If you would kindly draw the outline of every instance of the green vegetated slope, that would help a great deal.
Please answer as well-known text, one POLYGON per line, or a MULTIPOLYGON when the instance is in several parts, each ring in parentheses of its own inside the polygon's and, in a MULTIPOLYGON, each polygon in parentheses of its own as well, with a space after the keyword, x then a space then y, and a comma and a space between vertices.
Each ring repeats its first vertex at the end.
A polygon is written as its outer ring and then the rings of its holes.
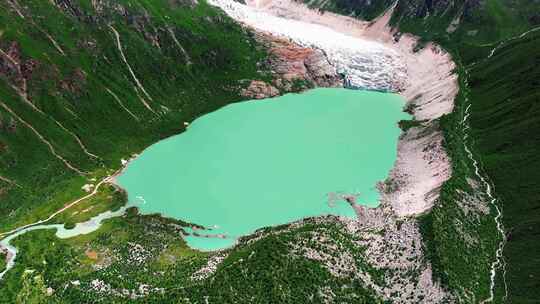
POLYGON ((304 3, 311 8, 320 10, 321 12, 328 11, 353 17, 359 18, 365 20, 371 20, 377 17, 386 11, 395 1, 393 0, 382 0, 378 1, 362 0, 335 0, 331 1, 319 0, 295 0, 295 1, 304 3))
POLYGON ((540 297, 540 254, 540 203, 539 199, 540 179, 540 159, 539 155, 540 137, 540 30, 505 43, 503 47, 499 48, 489 60, 482 61, 470 68, 470 80, 472 107, 472 127, 476 147, 479 153, 486 172, 495 186, 495 192, 503 207, 504 222, 508 237, 504 253, 506 258, 507 281, 510 293, 509 303, 535 303, 540 297))
POLYGON ((81 187, 93 177, 98 180, 120 165, 119 160, 141 150, 160 139, 185 130, 183 123, 241 98, 238 93, 245 79, 264 78, 257 70, 259 62, 265 58, 265 52, 257 47, 249 33, 221 12, 202 1, 197 4, 186 1, 155 0, 92 1, 88 0, 69 1, 11 0, 0 2, 0 129, 0 215, 0 233, 21 224, 44 218, 71 200, 82 195, 81 187), (122 51, 129 65, 124 62, 114 31, 118 32, 122 51))
POLYGON ((0 253, 0 272, 4 271, 7 265, 6 262, 6 254, 4 253, 0 253))
POLYGON ((540 23, 538 19, 540 15, 540 5, 531 1, 522 0, 518 1, 499 0, 473 1, 456 0, 447 2, 414 0, 398 1, 393 18, 393 22, 400 25, 401 30, 418 34, 424 39, 429 40, 449 43, 462 50, 469 43, 473 45, 496 42, 500 39, 525 31, 530 27, 540 23))
POLYGON ((532 25, 540 25, 540 5, 534 1, 520 0, 516 1, 504 0, 471 1, 459 0, 446 1, 412 0, 389 1, 343 0, 321 1, 317 0, 296 0, 304 3, 313 8, 323 11, 329 11, 368 20, 373 20, 396 3, 394 13, 392 17, 392 22, 400 27, 401 31, 419 34, 424 40, 446 40, 462 46, 467 42, 474 44, 493 42, 501 38, 525 31, 532 25), (451 26, 453 22, 456 26, 451 26))

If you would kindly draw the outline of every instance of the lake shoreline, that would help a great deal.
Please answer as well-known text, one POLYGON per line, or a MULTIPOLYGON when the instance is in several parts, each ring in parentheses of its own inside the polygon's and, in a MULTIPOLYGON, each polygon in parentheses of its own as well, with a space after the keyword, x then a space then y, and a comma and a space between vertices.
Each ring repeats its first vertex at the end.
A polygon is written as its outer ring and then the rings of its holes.
MULTIPOLYGON (((362 192, 362 203, 375 207, 380 198, 375 186, 378 181, 386 178, 397 156, 396 147, 401 130, 397 126, 398 121, 411 117, 401 111, 405 100, 396 94, 333 88, 320 88, 301 94, 287 94, 270 102, 257 100, 234 104, 194 120, 187 132, 154 145, 132 163, 125 174, 115 182, 128 191, 130 205, 138 205, 138 201, 150 203, 138 206, 142 214, 156 213, 209 227, 209 232, 199 232, 205 238, 207 233, 222 239, 224 235, 234 238, 248 234, 262 227, 285 224, 303 218, 327 214, 355 216, 355 212, 342 196, 362 192), (260 195, 259 207, 250 207, 248 202, 260 195), (215 211, 209 214, 207 210, 226 210, 224 215, 215 211), (241 220, 245 211, 251 220, 241 220), (370 128, 376 128, 377 132, 369 132, 370 128), (256 218, 261 212, 267 216, 256 218), (291 204, 284 197, 294 200, 291 204), (275 189, 267 189, 270 183, 275 189), (186 159, 196 160, 186 163, 186 159), (253 165, 258 169, 252 172, 253 165), (186 188, 179 185, 191 185, 186 188), (233 172, 244 172, 239 175, 233 172)), ((194 248, 208 250, 219 247, 221 242, 205 241, 191 238, 187 241, 194 248)))
MULTIPOLYGON (((401 35, 399 41, 395 41, 395 31, 387 25, 393 10, 388 11, 373 22, 369 23, 327 12, 321 15, 301 4, 285 1, 271 2, 270 6, 262 7, 263 11, 294 17, 300 20, 312 20, 316 15, 316 22, 358 37, 372 39, 394 49, 403 56, 408 68, 408 83, 401 85, 397 93, 406 99, 409 112, 418 120, 424 121, 421 125, 403 131, 398 141, 397 151, 398 155, 395 164, 389 173, 386 183, 391 183, 398 186, 392 191, 384 187, 383 180, 378 186, 380 194, 381 210, 390 205, 391 213, 399 217, 416 216, 429 210, 438 197, 438 189, 451 175, 450 161, 442 145, 443 135, 434 120, 453 110, 453 101, 458 91, 457 78, 453 71, 455 66, 449 54, 436 45, 430 43, 419 51, 413 50, 419 38, 406 34, 401 35), (424 151, 424 146, 431 146, 430 151, 424 151), (430 132, 422 132, 426 128, 430 132), (303 13, 298 17, 299 12, 303 13)), ((144 149, 140 154, 136 154, 123 164, 123 169, 110 179, 110 183, 122 189, 116 180, 125 170, 134 159, 144 152, 144 149)), ((351 204, 359 216, 365 220, 365 215, 369 208, 358 205, 351 204)), ((247 5, 255 5, 252 1, 247 5)), ((272 34, 267 32, 263 35, 272 34)))

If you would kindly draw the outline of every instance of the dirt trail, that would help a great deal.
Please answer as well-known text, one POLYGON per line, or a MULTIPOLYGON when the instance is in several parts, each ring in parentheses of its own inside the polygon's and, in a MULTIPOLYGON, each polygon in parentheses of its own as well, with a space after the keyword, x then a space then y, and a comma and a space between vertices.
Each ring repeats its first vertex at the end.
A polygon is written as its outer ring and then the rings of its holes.
MULTIPOLYGON (((53 117, 47 115, 33 104, 30 100, 28 100, 27 96, 14 87, 14 89, 18 92, 20 97, 26 104, 30 105, 32 109, 41 114, 53 120, 55 123, 57 125, 63 130, 67 133, 71 135, 77 142, 81 149, 85 154, 91 158, 97 159, 100 157, 96 155, 88 151, 88 150, 84 144, 78 136, 74 133, 61 124, 60 122, 53 117)), ((72 111, 67 108, 64 108, 73 115, 75 114, 72 111)))
POLYGON ((54 40, 52 36, 46 32, 42 30, 41 31, 49 40, 58 51, 61 55, 66 56, 65 52, 63 50, 57 42, 58 41, 54 40))
POLYGON ((12 0, 7 0, 7 2, 14 11, 23 19, 25 19, 25 17, 22 13, 19 5, 16 1, 12 0))
POLYGON ((491 50, 488 56, 480 61, 474 62, 468 65, 469 69, 470 68, 493 57, 498 50, 505 46, 508 42, 525 37, 527 35, 530 33, 540 30, 540 26, 531 29, 520 34, 501 41, 499 42, 482 45, 481 46, 495 45, 495 47, 491 49, 491 50))
POLYGON ((502 47, 507 43, 513 40, 519 39, 522 38, 528 34, 535 31, 540 30, 540 27, 536 27, 534 28, 524 32, 519 35, 514 36, 500 42, 496 47, 492 49, 486 60, 492 57, 496 52, 496 51, 502 47))
MULTIPOLYGON (((119 33, 117 31, 112 25, 109 25, 109 27, 115 36, 117 47, 123 61, 127 67, 131 75, 137 86, 144 94, 150 101, 153 101, 152 97, 149 95, 135 74, 128 61, 123 51, 119 33)), ((156 114, 155 112, 146 101, 142 98, 140 98, 141 101, 146 108, 153 113, 156 114)))
POLYGON ((85 200, 95 195, 98 191, 101 185, 110 181, 111 177, 115 176, 116 172, 115 174, 108 176, 99 182, 96 186, 92 192, 66 205, 62 208, 58 210, 45 219, 21 226, 6 232, 0 233, 0 238, 17 232, 24 229, 37 225, 45 223, 49 221, 59 214, 85 200))
POLYGON ((97 159, 100 157, 96 155, 88 151, 88 150, 79 137, 74 133, 65 127, 60 122, 53 118, 53 119, 58 126, 66 132, 70 134, 78 143, 80 147, 86 155, 87 155, 92 158, 97 159))
POLYGON ((21 188, 21 186, 12 180, 8 178, 1 176, 0 175, 0 180, 1 180, 9 184, 15 185, 16 186, 20 188, 21 188))
POLYGON ((105 88, 108 93, 114 98, 121 107, 137 121, 141 120, 126 107, 118 96, 108 88, 105 88))
POLYGON ((172 29, 168 27, 167 29, 176 45, 179 49, 182 54, 186 60, 186 62, 188 66, 193 64, 189 55, 183 47, 179 42, 173 30, 174 29, 172 29))

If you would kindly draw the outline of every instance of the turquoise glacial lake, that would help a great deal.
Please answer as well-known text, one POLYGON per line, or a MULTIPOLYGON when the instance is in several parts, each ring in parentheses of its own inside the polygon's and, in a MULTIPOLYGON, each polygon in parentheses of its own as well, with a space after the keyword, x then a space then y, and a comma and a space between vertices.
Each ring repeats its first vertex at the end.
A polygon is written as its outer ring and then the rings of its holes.
POLYGON ((378 205, 378 194, 374 185, 386 178, 396 159, 399 132, 398 120, 411 118, 403 112, 404 100, 396 94, 342 89, 316 89, 300 94, 290 94, 277 98, 232 104, 196 119, 184 133, 167 139, 151 146, 132 162, 118 179, 118 183, 128 191, 130 204, 138 207, 143 214, 156 213, 205 226, 210 229, 197 231, 199 235, 223 235, 227 238, 192 236, 185 237, 189 246, 202 250, 215 250, 233 245, 238 237, 251 233, 259 228, 287 223, 307 217, 329 214, 354 217, 354 211, 344 199, 332 199, 344 194, 359 194, 358 203, 374 207, 378 205))

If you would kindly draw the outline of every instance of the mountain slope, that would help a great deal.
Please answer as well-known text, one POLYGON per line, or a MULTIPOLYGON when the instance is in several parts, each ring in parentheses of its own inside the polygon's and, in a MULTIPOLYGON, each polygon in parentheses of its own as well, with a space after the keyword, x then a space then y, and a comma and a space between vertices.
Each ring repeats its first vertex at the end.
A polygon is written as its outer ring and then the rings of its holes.
MULTIPOLYGON (((423 22, 418 19, 422 14, 399 24, 400 29, 413 31, 426 39, 433 39, 453 51, 455 56, 468 72, 468 83, 462 83, 463 90, 469 90, 469 99, 472 104, 470 121, 473 151, 481 161, 483 170, 493 185, 498 205, 503 209, 503 221, 508 239, 503 252, 506 263, 505 268, 499 268, 496 278, 496 295, 503 297, 507 290, 507 303, 535 303, 539 296, 537 280, 532 279, 540 275, 540 267, 534 257, 540 252, 538 237, 538 207, 540 159, 538 155, 538 139, 536 130, 540 127, 535 116, 539 90, 538 73, 539 36, 537 31, 540 8, 537 3, 524 1, 488 1, 468 8, 471 2, 467 2, 455 32, 448 33, 449 19, 439 18, 442 12, 451 12, 456 3, 447 7, 433 8, 426 13, 423 22), (506 273, 506 283, 502 279, 502 272, 506 273)), ((443 237, 438 246, 446 247, 443 237)), ((447 255, 440 252, 440 257, 447 255)), ((489 240, 488 232, 485 238, 489 240)), ((463 71, 463 78, 467 78, 463 71)))
POLYGON ((540 283, 536 278, 540 277, 540 261, 537 257, 540 250, 538 238, 540 234, 540 204, 538 200, 540 185, 540 159, 538 155, 540 122, 540 67, 540 32, 536 31, 510 41, 495 51, 491 58, 474 65, 470 68, 470 77, 471 97, 474 101, 472 105, 472 128, 477 147, 487 174, 495 186, 496 193, 503 207, 504 219, 508 240, 504 252, 506 259, 506 278, 509 288, 509 303, 535 303, 540 297, 540 283))
MULTIPOLYGON (((447 7, 425 7, 426 13, 398 23, 401 30, 412 31, 427 39, 433 39, 452 51, 469 75, 462 71, 462 79, 469 79, 461 84, 463 90, 469 90, 468 98, 472 106, 470 119, 472 146, 477 158, 481 160, 482 168, 494 186, 497 203, 503 209, 503 221, 508 239, 503 252, 506 265, 497 269, 496 284, 496 298, 505 299, 510 303, 534 303, 538 298, 538 285, 533 278, 540 276, 538 262, 534 258, 540 251, 535 225, 538 221, 538 198, 540 186, 538 175, 540 168, 536 131, 539 127, 535 114, 536 104, 538 100, 538 69, 539 39, 538 33, 534 31, 520 38, 521 34, 537 27, 540 6, 532 2, 488 1, 484 3, 464 2, 463 10, 452 19, 460 22, 454 32, 447 31, 452 23, 451 18, 438 18, 460 5, 454 1, 447 7), (506 273, 506 283, 502 279, 502 273, 506 273), (424 22, 418 19, 424 15, 424 22)), ((441 247, 438 256, 443 259, 447 254, 442 252, 447 246, 447 238, 441 237, 437 246, 441 247)), ((485 231, 484 239, 489 241, 491 233, 485 231)), ((467 273, 468 266, 459 272, 467 273)), ((484 231, 479 225, 475 230, 484 231)))
POLYGON ((81 186, 93 178, 99 178, 120 165, 118 160, 140 150, 159 139, 180 132, 184 129, 183 123, 240 98, 241 80, 266 77, 257 71, 257 64, 265 58, 264 50, 257 47, 250 34, 217 10, 206 4, 164 0, 158 1, 23 1, 10 0, 0 3, 0 145, 0 185, 1 213, 9 216, 0 218, 2 232, 19 224, 43 218, 70 200, 82 194, 81 186))

